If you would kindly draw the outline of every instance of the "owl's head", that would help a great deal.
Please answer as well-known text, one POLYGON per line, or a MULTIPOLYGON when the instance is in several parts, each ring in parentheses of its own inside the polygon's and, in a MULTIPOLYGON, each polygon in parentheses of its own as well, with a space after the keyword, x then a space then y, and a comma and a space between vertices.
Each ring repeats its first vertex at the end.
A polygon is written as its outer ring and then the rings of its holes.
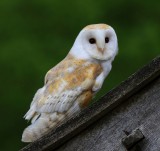
POLYGON ((73 46, 70 52, 73 55, 76 57, 84 59, 90 59, 88 58, 99 60, 113 60, 116 55, 118 51, 118 47, 117 38, 116 34, 114 30, 111 26, 104 24, 92 24, 94 25, 89 25, 87 26, 83 29, 82 30, 77 37, 73 46))

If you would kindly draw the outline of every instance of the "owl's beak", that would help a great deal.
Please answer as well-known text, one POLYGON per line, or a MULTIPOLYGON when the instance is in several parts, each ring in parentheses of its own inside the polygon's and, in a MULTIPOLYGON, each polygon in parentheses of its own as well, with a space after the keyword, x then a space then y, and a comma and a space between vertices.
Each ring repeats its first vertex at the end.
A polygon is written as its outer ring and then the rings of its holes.
POLYGON ((104 51, 104 48, 98 47, 98 51, 100 51, 103 55, 104 51))
POLYGON ((105 45, 101 42, 99 42, 98 41, 97 46, 98 51, 102 53, 103 54, 105 49, 104 46, 105 45))

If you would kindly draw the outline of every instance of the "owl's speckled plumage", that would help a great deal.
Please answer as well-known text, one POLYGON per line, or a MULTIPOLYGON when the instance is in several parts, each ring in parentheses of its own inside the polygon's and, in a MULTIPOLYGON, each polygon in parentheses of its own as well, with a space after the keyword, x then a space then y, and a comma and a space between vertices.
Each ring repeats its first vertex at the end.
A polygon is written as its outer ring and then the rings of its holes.
POLYGON ((30 142, 34 141, 42 136, 51 129, 55 127, 61 123, 65 119, 72 116, 76 113, 80 111, 88 105, 94 95, 101 87, 106 77, 109 73, 111 69, 111 64, 115 57, 117 53, 118 49, 117 38, 113 28, 108 25, 104 24, 97 24, 93 25, 90 25, 84 28, 77 37, 74 44, 66 58, 53 68, 49 70, 45 77, 45 83, 43 87, 37 91, 34 97, 29 110, 25 115, 25 119, 30 120, 32 124, 25 129, 22 136, 22 141, 26 142, 30 142), (109 38, 109 42, 105 39, 106 37, 109 38), (90 39, 92 39, 93 43, 90 43, 90 39))

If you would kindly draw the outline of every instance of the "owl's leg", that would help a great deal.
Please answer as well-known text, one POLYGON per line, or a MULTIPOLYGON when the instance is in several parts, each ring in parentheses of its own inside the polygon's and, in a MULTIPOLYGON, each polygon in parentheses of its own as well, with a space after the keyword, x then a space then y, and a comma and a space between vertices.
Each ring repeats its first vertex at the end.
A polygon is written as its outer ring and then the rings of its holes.
POLYGON ((96 79, 95 82, 94 87, 93 85, 92 91, 96 92, 101 88, 105 78, 104 75, 103 71, 96 79))

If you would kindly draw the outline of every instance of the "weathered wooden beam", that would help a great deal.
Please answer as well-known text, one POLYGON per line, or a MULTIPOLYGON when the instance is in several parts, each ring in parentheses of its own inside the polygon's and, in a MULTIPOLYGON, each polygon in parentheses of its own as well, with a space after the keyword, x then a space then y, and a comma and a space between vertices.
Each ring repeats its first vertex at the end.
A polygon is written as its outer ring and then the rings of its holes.
POLYGON ((123 82, 117 87, 109 92, 91 106, 85 109, 79 114, 66 122, 38 140, 32 143, 31 143, 22 149, 20 150, 23 151, 44 151, 53 150, 72 137, 82 131, 88 126, 103 116, 116 107, 124 101, 129 97, 134 94, 145 86, 153 80, 158 76, 160 76, 160 56, 152 60, 152 62, 141 69, 134 74, 130 76, 127 80, 123 82))

